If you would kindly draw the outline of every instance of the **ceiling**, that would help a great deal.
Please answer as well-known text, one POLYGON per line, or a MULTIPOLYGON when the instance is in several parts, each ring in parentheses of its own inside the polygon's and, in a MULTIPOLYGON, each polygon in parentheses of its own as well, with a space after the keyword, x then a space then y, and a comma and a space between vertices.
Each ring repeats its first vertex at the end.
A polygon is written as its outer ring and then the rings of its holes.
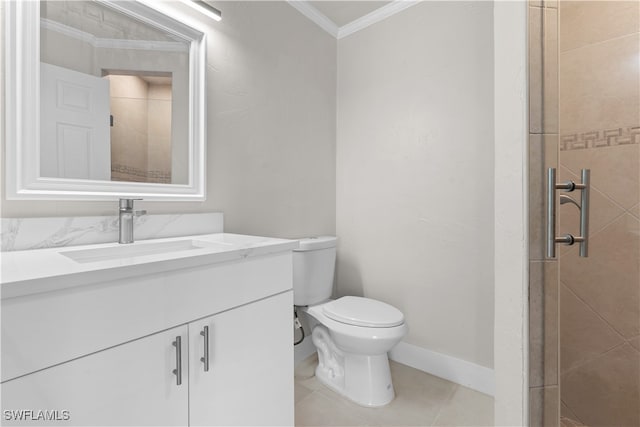
POLYGON ((172 42, 177 41, 183 42, 188 49, 188 44, 181 38, 174 36, 171 32, 163 30, 135 18, 110 6, 98 2, 82 1, 47 1, 41 3, 41 18, 45 20, 45 25, 52 22, 53 27, 58 29, 71 28, 83 33, 85 37, 94 37, 100 39, 111 39, 172 42))
POLYGON ((308 1, 308 3, 336 24, 337 27, 341 27, 352 22, 359 18, 368 14, 381 7, 391 3, 391 1, 337 1, 325 0, 323 1, 308 1))

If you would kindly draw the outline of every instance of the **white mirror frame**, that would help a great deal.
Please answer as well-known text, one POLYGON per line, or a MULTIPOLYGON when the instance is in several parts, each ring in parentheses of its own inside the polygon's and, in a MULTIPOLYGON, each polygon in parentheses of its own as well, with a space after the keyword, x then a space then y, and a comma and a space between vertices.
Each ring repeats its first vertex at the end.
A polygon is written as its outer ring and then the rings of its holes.
POLYGON ((189 99, 189 163, 188 184, 184 185, 109 181, 61 179, 40 176, 40 6, 39 1, 17 0, 5 3, 4 29, 5 45, 5 146, 6 198, 12 200, 112 200, 120 198, 140 197, 147 200, 200 201, 206 199, 206 91, 205 82, 206 54, 205 33, 185 16, 186 25, 176 20, 181 18, 181 12, 168 2, 142 2, 97 0, 128 15, 186 39, 190 40, 189 99))

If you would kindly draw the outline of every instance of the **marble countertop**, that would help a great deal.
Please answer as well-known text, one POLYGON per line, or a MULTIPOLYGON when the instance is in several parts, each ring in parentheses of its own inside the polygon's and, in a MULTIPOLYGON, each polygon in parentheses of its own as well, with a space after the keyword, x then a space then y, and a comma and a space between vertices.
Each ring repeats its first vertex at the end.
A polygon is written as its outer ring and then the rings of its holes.
POLYGON ((1 299, 5 299, 37 293, 58 290, 82 285, 159 272, 208 264, 238 261, 250 257, 267 255, 291 250, 298 247, 298 240, 292 240, 222 233, 186 236, 170 238, 142 240, 131 244, 123 245, 113 243, 6 252, 0 254, 1 269, 0 273, 1 299), (144 253, 145 248, 164 246, 171 249, 160 253, 144 253), (180 242, 191 241, 198 247, 180 248, 180 242), (128 254, 123 256, 119 254, 120 249, 128 254), (95 257, 83 255, 99 254, 95 257), (109 253, 118 255, 114 256, 104 255, 109 253))

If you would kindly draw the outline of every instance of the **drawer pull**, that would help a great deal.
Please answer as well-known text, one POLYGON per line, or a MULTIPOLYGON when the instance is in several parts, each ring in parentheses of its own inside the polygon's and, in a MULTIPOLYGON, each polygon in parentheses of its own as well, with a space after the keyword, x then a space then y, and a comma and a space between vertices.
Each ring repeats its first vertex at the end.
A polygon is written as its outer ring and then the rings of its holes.
POLYGON ((176 336, 175 341, 172 342, 172 344, 176 349, 176 368, 172 372, 176 377, 176 385, 180 386, 182 382, 182 363, 181 358, 182 360, 181 351, 181 336, 176 336))
POLYGON ((207 372, 209 371, 209 327, 205 325, 202 331, 200 331, 200 335, 204 337, 204 352, 203 357, 200 358, 200 361, 203 362, 204 366, 204 371, 207 372))

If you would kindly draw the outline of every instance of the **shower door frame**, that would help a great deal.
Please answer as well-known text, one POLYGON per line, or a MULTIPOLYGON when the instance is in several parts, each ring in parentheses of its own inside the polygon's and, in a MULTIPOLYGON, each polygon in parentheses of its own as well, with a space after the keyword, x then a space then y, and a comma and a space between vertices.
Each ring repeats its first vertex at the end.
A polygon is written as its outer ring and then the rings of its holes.
POLYGON ((495 396, 494 417, 495 425, 529 426, 529 336, 528 332, 529 260, 529 148, 528 139, 530 122, 529 115, 530 94, 529 86, 528 1, 494 1, 494 222, 494 356, 495 396))

